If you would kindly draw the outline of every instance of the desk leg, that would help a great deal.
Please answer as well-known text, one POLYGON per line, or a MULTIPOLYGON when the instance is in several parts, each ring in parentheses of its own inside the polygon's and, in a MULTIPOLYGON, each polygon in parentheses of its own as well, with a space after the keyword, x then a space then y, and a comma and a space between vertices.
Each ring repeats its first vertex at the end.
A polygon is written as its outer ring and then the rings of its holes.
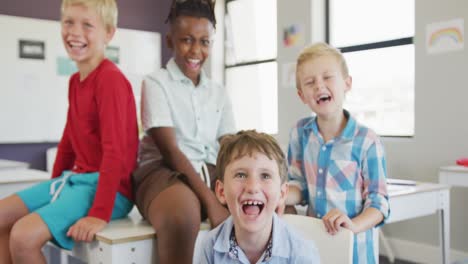
POLYGON ((387 256, 388 259, 391 264, 393 264, 395 261, 395 256, 393 252, 393 249, 391 248, 389 243, 381 228, 378 228, 379 236, 379 237, 382 242, 383 248, 385 249, 387 256))
POLYGON ((440 218, 439 235, 440 239, 441 255, 442 262, 440 263, 446 264, 450 264, 450 197, 448 189, 447 191, 440 193, 441 210, 439 212, 440 218))

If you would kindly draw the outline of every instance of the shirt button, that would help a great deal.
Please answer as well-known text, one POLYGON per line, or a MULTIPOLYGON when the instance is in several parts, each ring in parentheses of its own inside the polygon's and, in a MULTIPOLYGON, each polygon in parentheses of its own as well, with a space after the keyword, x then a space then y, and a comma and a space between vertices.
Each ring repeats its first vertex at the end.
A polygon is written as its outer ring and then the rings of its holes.
POLYGON ((320 175, 321 174, 323 173, 323 169, 320 168, 318 171, 320 175))
POLYGON ((317 194, 319 196, 321 196, 322 192, 321 194, 321 191, 318 191, 317 194))
POLYGON ((323 146, 322 149, 324 152, 326 150, 326 146, 323 146))
POLYGON ((317 218, 318 216, 320 219, 321 215, 322 214, 317 214, 317 218))

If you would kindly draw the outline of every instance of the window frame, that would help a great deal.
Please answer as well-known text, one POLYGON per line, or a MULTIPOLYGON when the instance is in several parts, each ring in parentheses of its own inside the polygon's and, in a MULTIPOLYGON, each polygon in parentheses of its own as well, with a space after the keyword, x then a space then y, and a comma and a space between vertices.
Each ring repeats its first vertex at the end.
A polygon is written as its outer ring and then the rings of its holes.
MULTIPOLYGON (((370 42, 362 44, 353 45, 340 47, 335 47, 343 53, 360 51, 373 50, 392 47, 407 45, 414 45, 414 36, 410 37, 406 37, 387 40, 386 41, 370 42)), ((331 45, 330 41, 331 21, 332 17, 331 14, 330 1, 334 0, 325 0, 325 42, 331 45)), ((413 116, 414 114, 413 135, 379 135, 380 137, 387 138, 411 138, 415 137, 416 131, 415 122, 416 124, 416 112, 414 108, 413 116)), ((413 86, 414 92, 415 90, 415 86, 413 86)), ((416 105, 414 101, 414 107, 416 105)))
MULTIPOLYGON (((233 64, 227 64, 228 59, 227 61, 228 51, 227 53, 225 49, 224 54, 224 83, 227 87, 227 76, 226 71, 230 69, 243 67, 244 66, 258 65, 275 62, 278 63, 278 49, 276 52, 275 56, 271 58, 259 60, 252 60, 240 62, 237 62, 233 64)), ((232 2, 239 1, 237 0, 225 0, 224 5, 224 17, 229 16, 228 9, 228 4, 232 2)), ((225 25, 224 30, 224 38, 225 44, 228 39, 229 35, 227 31, 227 27, 225 25)), ((271 135, 275 135, 279 133, 279 128, 280 124, 278 123, 277 122, 276 132, 271 135)), ((276 32, 276 25, 274 25, 275 30, 276 32)), ((276 76, 276 79, 278 79, 278 76, 276 76)), ((275 0, 270 0, 273 1, 277 1, 275 0)), ((258 131, 258 128, 254 128, 257 129, 258 131)))
MULTIPOLYGON (((260 64, 265 63, 273 62, 277 62, 278 54, 278 52, 276 52, 276 56, 272 58, 268 59, 260 60, 255 60, 238 63, 230 64, 226 64, 226 56, 227 52, 225 52, 224 62, 224 66, 225 70, 231 68, 236 67, 240 67, 244 66, 260 64)), ((225 17, 228 13, 228 5, 230 2, 234 2, 239 0, 225 0, 225 17)), ((226 34, 226 27, 225 30, 225 36, 226 38, 228 34, 226 34)), ((274 1, 276 0, 272 0, 274 1)))

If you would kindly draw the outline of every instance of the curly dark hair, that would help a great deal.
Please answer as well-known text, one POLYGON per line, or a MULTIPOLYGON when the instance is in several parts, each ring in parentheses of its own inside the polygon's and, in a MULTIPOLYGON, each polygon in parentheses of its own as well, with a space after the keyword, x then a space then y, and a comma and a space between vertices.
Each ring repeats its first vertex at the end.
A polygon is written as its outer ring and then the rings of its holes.
POLYGON ((182 16, 189 16, 194 17, 205 18, 209 20, 212 24, 215 29, 216 27, 216 21, 214 9, 215 4, 215 0, 173 0, 169 14, 165 22, 168 23, 168 22, 172 25, 176 20, 177 17, 182 16))

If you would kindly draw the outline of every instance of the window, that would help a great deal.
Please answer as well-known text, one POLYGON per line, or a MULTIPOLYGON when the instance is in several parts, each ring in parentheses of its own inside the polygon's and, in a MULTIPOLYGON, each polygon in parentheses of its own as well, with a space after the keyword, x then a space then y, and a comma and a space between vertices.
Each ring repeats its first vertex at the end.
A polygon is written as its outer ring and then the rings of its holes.
POLYGON ((232 101, 235 120, 238 129, 253 129, 272 134, 276 134, 278 130, 277 83, 277 69, 276 65, 277 49, 277 23, 276 0, 227 0, 225 21, 226 29, 226 44, 225 67, 226 86, 232 101))
POLYGON ((382 136, 414 136, 414 87, 415 65, 413 40, 415 15, 414 0, 375 1, 371 0, 352 1, 342 0, 327 0, 328 19, 327 40, 331 45, 340 49, 347 61, 350 73, 353 79, 353 86, 345 101, 345 107, 362 123, 370 127, 382 136))

